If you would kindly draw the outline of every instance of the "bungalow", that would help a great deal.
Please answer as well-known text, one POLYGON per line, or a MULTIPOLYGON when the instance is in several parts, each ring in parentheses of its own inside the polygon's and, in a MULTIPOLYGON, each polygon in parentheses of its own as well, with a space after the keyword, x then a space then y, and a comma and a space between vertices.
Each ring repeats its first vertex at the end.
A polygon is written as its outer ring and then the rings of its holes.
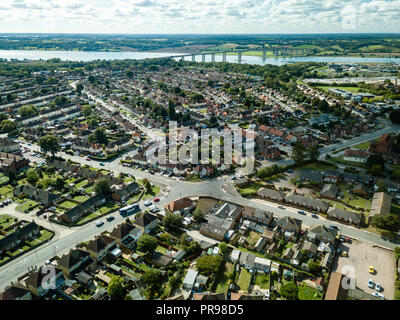
POLYGON ((72 249, 69 253, 64 255, 58 260, 57 265, 62 271, 66 277, 71 277, 71 275, 78 272, 85 266, 89 264, 93 261, 91 258, 90 253, 81 249, 72 249))
POLYGON ((347 161, 362 163, 366 163, 369 156, 369 153, 366 152, 361 150, 356 150, 348 149, 350 150, 346 150, 344 154, 344 160, 347 161))
POLYGON ((285 197, 285 194, 282 192, 266 188, 261 188, 257 191, 257 195, 264 199, 265 199, 278 202, 283 202, 285 197))
POLYGON ((166 211, 175 212, 180 211, 178 212, 185 211, 192 211, 195 207, 196 203, 190 199, 188 198, 183 198, 170 202, 169 204, 164 207, 166 211))
POLYGON ((134 220, 133 224, 143 229, 144 233, 150 233, 151 231, 152 230, 157 227, 159 222, 158 218, 154 215, 150 213, 145 213, 143 214, 134 220))
POLYGON ((340 209, 336 208, 331 208, 333 209, 327 212, 327 217, 330 219, 345 223, 346 223, 359 227, 361 219, 361 214, 340 209))

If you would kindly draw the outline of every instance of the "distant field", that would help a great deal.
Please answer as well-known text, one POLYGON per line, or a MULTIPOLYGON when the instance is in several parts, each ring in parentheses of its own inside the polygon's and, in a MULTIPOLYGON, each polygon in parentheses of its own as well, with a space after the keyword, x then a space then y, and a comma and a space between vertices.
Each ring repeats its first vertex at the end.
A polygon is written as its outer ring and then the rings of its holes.
POLYGON ((361 89, 357 87, 349 87, 331 86, 318 86, 317 88, 321 89, 325 91, 328 91, 330 89, 340 89, 355 93, 363 91, 366 91, 361 89))

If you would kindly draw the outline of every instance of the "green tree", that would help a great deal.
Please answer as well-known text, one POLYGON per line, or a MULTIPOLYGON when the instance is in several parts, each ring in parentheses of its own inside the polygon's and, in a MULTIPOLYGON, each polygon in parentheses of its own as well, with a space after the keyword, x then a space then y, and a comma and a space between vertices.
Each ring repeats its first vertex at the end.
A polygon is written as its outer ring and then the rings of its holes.
POLYGON ((119 276, 113 276, 107 288, 108 294, 111 300, 122 300, 124 297, 126 293, 125 291, 123 278, 119 276))
POLYGON ((101 194, 105 196, 106 196, 112 193, 111 189, 110 182, 107 178, 104 178, 97 180, 95 184, 95 190, 96 194, 101 194))
POLYGON ((200 223, 204 220, 204 216, 203 212, 199 209, 196 209, 193 213, 193 218, 195 222, 200 223))
POLYGON ((127 73, 126 73, 128 78, 131 79, 133 78, 133 71, 129 70, 128 69, 127 73))
POLYGON ((288 282, 284 284, 283 284, 280 289, 279 294, 283 297, 289 300, 297 300, 298 298, 298 289, 295 283, 293 282, 288 282))
POLYGON ((157 240, 153 237, 149 235, 145 234, 139 238, 137 245, 137 249, 140 251, 145 252, 153 252, 157 247, 157 240))
POLYGON ((216 273, 221 265, 222 261, 222 256, 217 255, 219 256, 204 255, 197 259, 196 263, 196 267, 198 271, 202 274, 207 276, 213 274, 211 273, 216 273))
POLYGON ((320 153, 317 146, 313 146, 315 147, 311 147, 308 151, 308 155, 309 159, 313 161, 317 161, 320 155, 320 153))
POLYGON ((296 165, 302 166, 304 163, 305 155, 306 153, 306 149, 303 144, 299 143, 296 143, 292 150, 292 159, 295 161, 296 165))
POLYGON ((108 140, 108 138, 104 129, 103 128, 99 128, 95 130, 94 134, 96 142, 100 144, 107 144, 108 140))
POLYGON ((167 212, 162 221, 163 221, 163 224, 168 228, 172 228, 179 229, 183 227, 183 217, 179 214, 174 214, 170 212, 167 212))
POLYGON ((311 273, 315 275, 319 274, 321 270, 321 266, 317 263, 313 262, 315 261, 310 261, 308 264, 308 269, 311 273))
POLYGON ((81 94, 82 90, 83 92, 84 87, 82 83, 78 83, 76 87, 76 90, 78 94, 81 94))
POLYGON ((58 140, 55 136, 49 135, 47 135, 40 138, 38 144, 45 153, 49 152, 54 156, 56 152, 60 150, 60 146, 59 145, 58 140))
POLYGON ((16 130, 17 128, 17 127, 14 121, 10 120, 3 120, 1 123, 0 128, 1 126, 1 132, 4 133, 10 133, 16 130))
POLYGON ((399 230, 400 226, 400 218, 398 215, 390 213, 384 216, 379 215, 375 215, 371 220, 371 224, 375 227, 379 228, 380 229, 392 232, 396 232, 399 230))
POLYGON ((168 115, 170 120, 176 120, 176 116, 175 105, 173 101, 171 100, 169 100, 168 103, 168 115))
POLYGON ((86 105, 82 107, 82 110, 85 117, 88 117, 92 115, 92 106, 88 105, 86 105))
POLYGON ((390 119, 392 123, 396 124, 400 124, 400 110, 394 110, 390 113, 389 118, 390 119))
POLYGON ((32 169, 27 170, 26 175, 27 182, 33 185, 35 185, 39 180, 39 176, 35 169, 31 168, 32 169))
POLYGON ((24 105, 26 106, 22 106, 18 111, 19 112, 17 113, 23 117, 30 116, 32 116, 38 113, 37 108, 33 105, 24 105))

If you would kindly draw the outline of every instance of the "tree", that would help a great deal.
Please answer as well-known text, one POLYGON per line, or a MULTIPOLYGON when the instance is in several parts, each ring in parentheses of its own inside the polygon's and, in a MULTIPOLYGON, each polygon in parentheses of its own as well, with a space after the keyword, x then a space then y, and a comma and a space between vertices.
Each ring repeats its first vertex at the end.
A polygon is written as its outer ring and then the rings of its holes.
POLYGON ((35 169, 31 168, 26 172, 26 176, 27 182, 33 185, 35 185, 39 180, 39 176, 35 169))
POLYGON ((300 165, 300 166, 304 164, 306 149, 303 144, 299 143, 296 143, 292 151, 292 159, 295 161, 296 165, 300 165))
POLYGON ((33 105, 24 105, 26 106, 22 106, 18 111, 18 114, 22 116, 22 117, 31 116, 35 115, 38 112, 36 107, 33 105))
POLYGON ((106 196, 112 193, 111 189, 110 182, 107 178, 104 178, 97 180, 95 184, 95 190, 96 194, 101 194, 105 196, 106 196))
POLYGON ((308 264, 308 269, 311 273, 315 275, 319 273, 321 270, 321 266, 317 263, 313 262, 315 261, 310 261, 308 264))
POLYGON ((390 213, 384 216, 379 215, 375 215, 371 220, 371 223, 373 226, 383 230, 394 232, 398 231, 400 227, 400 218, 398 215, 390 213))
POLYGON ((82 83, 78 83, 76 87, 76 90, 78 94, 81 94, 82 90, 83 92, 84 87, 82 83))
POLYGON ((51 152, 52 156, 54 156, 56 152, 60 150, 60 146, 59 145, 58 140, 55 136, 49 135, 47 135, 40 138, 38 143, 42 150, 47 153, 47 152, 51 152))
POLYGON ((92 115, 92 106, 88 105, 84 105, 86 106, 83 106, 82 110, 85 117, 88 117, 92 115))
POLYGON ((150 236, 151 235, 143 234, 139 239, 137 244, 137 248, 139 251, 146 252, 153 252, 157 247, 158 246, 157 241, 154 237, 150 236))
POLYGON ((392 123, 396 124, 400 124, 400 110, 394 110, 390 113, 389 118, 390 119, 392 123))
POLYGON ((104 129, 103 128, 99 128, 95 130, 94 135, 96 142, 98 142, 100 144, 107 144, 108 140, 108 138, 104 129))
POLYGON ((144 178, 146 179, 143 179, 143 185, 147 194, 149 192, 151 191, 151 184, 148 179, 144 178))
POLYGON ((133 78, 133 72, 130 70, 128 70, 127 73, 126 72, 128 78, 131 79, 133 78))
POLYGON ((221 242, 218 246, 223 257, 224 255, 225 257, 226 252, 227 254, 228 249, 227 245, 225 244, 227 243, 221 242))
POLYGON ((293 282, 288 282, 284 284, 281 287, 279 292, 281 296, 289 300, 297 300, 298 298, 298 289, 295 283, 293 282))
POLYGON ((217 256, 205 255, 196 260, 196 267, 199 272, 207 276, 217 272, 222 262, 222 256, 217 256))
POLYGON ((317 147, 318 146, 315 146, 311 147, 308 151, 308 157, 313 161, 317 161, 320 155, 320 153, 317 147))
POLYGON ((379 180, 377 181, 377 185, 378 187, 377 192, 387 192, 387 183, 383 180, 379 180))
POLYGON ((367 168, 371 169, 374 165, 378 165, 382 168, 384 167, 385 163, 385 161, 382 155, 378 154, 373 154, 369 156, 366 162, 366 164, 367 168))
POLYGON ((200 209, 196 209, 193 213, 193 218, 197 223, 201 223, 204 219, 204 215, 200 209))
POLYGON ((182 226, 183 228, 183 217, 179 214, 174 214, 170 212, 167 212, 162 221, 163 221, 163 223, 167 228, 171 228, 180 229, 182 226))
POLYGON ((124 298, 125 294, 125 289, 123 284, 124 282, 122 277, 118 276, 114 276, 111 280, 107 288, 108 294, 111 300, 119 300, 124 298))
POLYGON ((373 165, 370 169, 371 174, 375 176, 378 176, 382 174, 382 167, 379 165, 373 165))
POLYGON ((11 120, 3 120, 1 123, 0 128, 1 126, 1 132, 4 133, 11 133, 11 132, 16 130, 17 128, 16 123, 11 120))

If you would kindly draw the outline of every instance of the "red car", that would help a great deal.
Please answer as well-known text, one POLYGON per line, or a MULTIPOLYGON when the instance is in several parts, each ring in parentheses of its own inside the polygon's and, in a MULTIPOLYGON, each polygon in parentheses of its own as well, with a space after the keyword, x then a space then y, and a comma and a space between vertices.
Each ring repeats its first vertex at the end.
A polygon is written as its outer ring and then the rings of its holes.
POLYGON ((86 158, 87 161, 90 161, 90 158, 86 158))
POLYGON ((159 198, 155 198, 154 201, 155 202, 159 202, 161 200, 159 198))

